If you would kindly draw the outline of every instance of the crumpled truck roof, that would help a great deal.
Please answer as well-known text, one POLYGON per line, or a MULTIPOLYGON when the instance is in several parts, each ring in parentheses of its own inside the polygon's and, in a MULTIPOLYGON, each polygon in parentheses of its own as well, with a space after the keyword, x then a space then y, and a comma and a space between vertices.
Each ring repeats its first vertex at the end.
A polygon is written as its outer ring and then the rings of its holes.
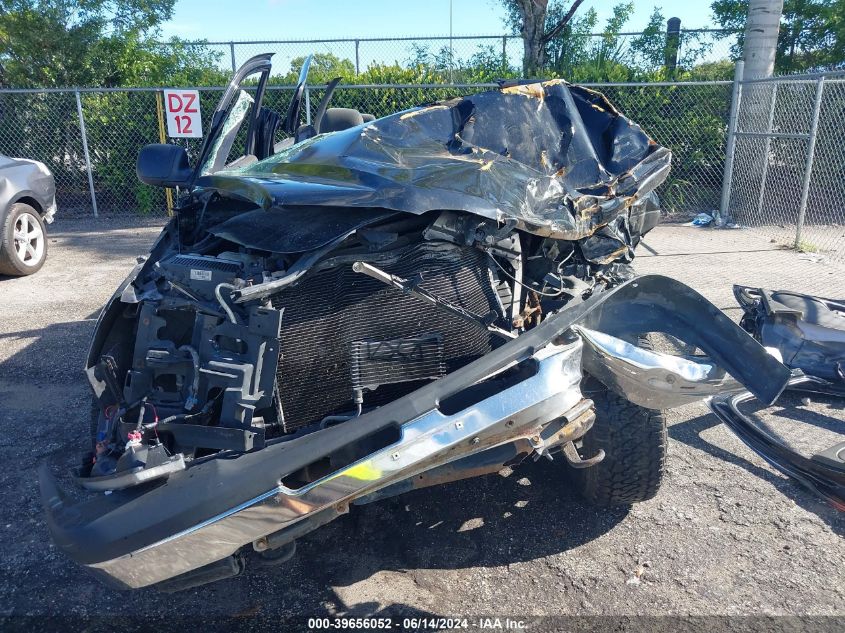
POLYGON ((609 261, 631 246, 629 232, 638 235, 636 223, 642 223, 643 205, 636 205, 667 178, 672 153, 652 140, 638 125, 623 115, 600 93, 559 80, 523 83, 414 108, 349 129, 312 138, 243 168, 202 177, 196 185, 250 200, 267 210, 296 206, 369 207, 420 214, 433 210, 460 210, 501 222, 514 221, 517 227, 533 233, 568 240, 596 239, 582 243, 587 252, 609 261))

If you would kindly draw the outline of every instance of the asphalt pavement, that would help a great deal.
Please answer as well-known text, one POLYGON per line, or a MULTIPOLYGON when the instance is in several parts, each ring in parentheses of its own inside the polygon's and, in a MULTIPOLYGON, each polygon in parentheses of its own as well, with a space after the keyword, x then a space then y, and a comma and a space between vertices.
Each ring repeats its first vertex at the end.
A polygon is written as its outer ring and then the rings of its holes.
MULTIPOLYGON (((493 475, 419 491, 360 508, 300 541, 297 555, 286 567, 248 570, 240 577, 176 594, 113 591, 69 561, 50 543, 37 492, 35 469, 45 459, 59 472, 74 466, 87 445, 89 392, 81 367, 99 308, 154 239, 158 229, 59 221, 52 229, 47 264, 30 278, 0 278, 0 535, 0 616, 35 615, 185 617, 211 616, 221 623, 236 623, 251 615, 279 618, 307 615, 621 615, 845 615, 845 517, 766 465, 716 420, 704 404, 689 405, 670 412, 668 475, 657 498, 628 509, 596 509, 585 504, 569 489, 562 463, 543 460, 515 469, 509 476, 493 475)), ((672 275, 696 288, 732 316, 739 316, 729 289, 734 282, 845 297, 842 270, 781 248, 749 232, 665 226, 650 234, 636 264, 639 271, 672 275)), ((805 403, 789 395, 764 415, 771 424, 834 433, 843 420, 843 402, 821 398, 805 403)))

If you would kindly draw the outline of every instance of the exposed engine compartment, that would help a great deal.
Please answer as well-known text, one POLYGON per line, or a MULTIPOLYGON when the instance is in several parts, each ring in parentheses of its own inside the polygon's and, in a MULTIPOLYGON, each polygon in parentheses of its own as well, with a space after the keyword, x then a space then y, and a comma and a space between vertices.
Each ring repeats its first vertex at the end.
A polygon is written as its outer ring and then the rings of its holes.
MULTIPOLYGON (((408 294, 353 271, 351 261, 345 265, 334 265, 305 276, 296 287, 272 296, 272 306, 284 313, 280 344, 281 353, 277 372, 279 396, 284 412, 284 431, 289 431, 355 410, 357 404, 367 408, 382 404, 417 388, 423 381, 440 378, 491 350, 490 333, 484 328, 424 302, 408 294)), ((402 278, 415 278, 421 287, 452 304, 499 322, 503 315, 489 277, 484 254, 476 249, 442 242, 423 241, 418 244, 376 252, 366 257, 367 262, 402 278)))
POLYGON ((195 209, 187 209, 165 230, 157 257, 143 266, 136 280, 121 293, 122 318, 134 323, 131 332, 114 329, 88 372, 98 399, 94 453, 78 474, 83 486, 118 486, 139 484, 138 473, 157 466, 158 477, 217 451, 250 451, 273 441, 342 423, 406 394, 477 359, 568 303, 581 301, 597 289, 632 276, 624 261, 601 265, 587 261, 574 243, 534 235, 469 214, 447 211, 413 216, 382 212, 358 215, 354 230, 327 226, 317 218, 297 237, 300 245, 341 233, 323 247, 309 252, 275 252, 248 247, 238 235, 217 236, 221 228, 251 212, 230 200, 210 193, 195 209))

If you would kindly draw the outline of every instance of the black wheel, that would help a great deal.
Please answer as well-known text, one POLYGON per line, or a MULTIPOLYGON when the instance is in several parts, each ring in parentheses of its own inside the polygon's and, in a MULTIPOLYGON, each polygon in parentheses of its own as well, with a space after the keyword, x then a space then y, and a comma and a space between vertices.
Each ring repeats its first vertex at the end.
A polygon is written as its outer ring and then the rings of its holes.
POLYGON ((12 205, 0 228, 0 274, 20 276, 27 275, 37 272, 43 265, 47 255, 46 231, 44 222, 39 213, 29 205, 18 203, 12 205))
MULTIPOLYGON (((666 418, 662 411, 641 407, 614 393, 593 377, 586 376, 582 384, 582 392, 595 402, 596 420, 593 427, 583 439, 579 451, 584 458, 593 457, 601 448, 605 453, 604 459, 596 465, 583 469, 571 469, 571 479, 578 492, 591 503, 603 506, 628 505, 653 498, 659 490, 665 471, 667 444, 666 418)), ((640 347, 652 348, 648 340, 640 340, 640 347)))

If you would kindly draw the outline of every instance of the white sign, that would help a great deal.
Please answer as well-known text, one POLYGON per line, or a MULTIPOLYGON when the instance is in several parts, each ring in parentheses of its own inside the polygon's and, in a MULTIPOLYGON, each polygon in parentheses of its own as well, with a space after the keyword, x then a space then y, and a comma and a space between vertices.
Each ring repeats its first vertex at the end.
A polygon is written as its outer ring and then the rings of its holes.
POLYGON ((164 90, 164 96, 168 135, 173 138, 185 137, 196 138, 202 138, 202 125, 200 113, 200 107, 199 92, 195 90, 164 90))

